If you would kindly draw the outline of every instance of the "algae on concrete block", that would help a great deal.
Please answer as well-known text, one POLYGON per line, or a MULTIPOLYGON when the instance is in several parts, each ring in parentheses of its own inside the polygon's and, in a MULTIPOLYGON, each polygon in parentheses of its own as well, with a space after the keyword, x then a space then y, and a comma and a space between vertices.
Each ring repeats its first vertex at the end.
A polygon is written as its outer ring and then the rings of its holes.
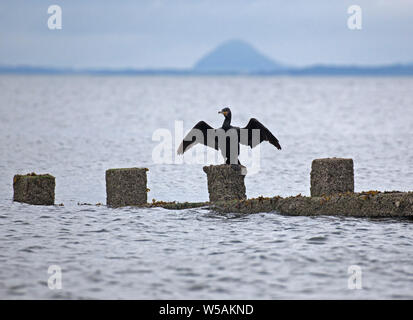
POLYGON ((212 165, 203 167, 204 172, 207 174, 209 198, 210 202, 246 199, 246 190, 244 181, 246 172, 245 167, 240 165, 230 165, 224 164, 222 165, 212 165))
POLYGON ((338 216, 367 217, 398 217, 413 218, 413 192, 386 192, 368 191, 370 192, 352 193, 338 193, 330 196, 312 197, 307 197, 299 195, 283 198, 278 196, 270 198, 261 197, 254 199, 226 201, 215 202, 209 206, 210 209, 222 213, 241 213, 248 214, 262 212, 277 212, 285 215, 302 216, 315 216, 319 215, 338 216))
POLYGON ((44 174, 38 175, 34 173, 23 175, 15 175, 13 179, 13 191, 14 189, 13 201, 26 203, 36 205, 54 205, 55 197, 55 177, 49 174, 44 174))
POLYGON ((329 195, 347 192, 354 192, 354 176, 353 161, 352 159, 336 158, 326 158, 324 159, 316 159, 312 161, 311 178, 311 196, 316 196, 329 195))
POLYGON ((121 168, 119 169, 110 169, 106 171, 106 182, 107 204, 108 206, 119 207, 124 206, 143 205, 147 203, 147 168, 121 168))

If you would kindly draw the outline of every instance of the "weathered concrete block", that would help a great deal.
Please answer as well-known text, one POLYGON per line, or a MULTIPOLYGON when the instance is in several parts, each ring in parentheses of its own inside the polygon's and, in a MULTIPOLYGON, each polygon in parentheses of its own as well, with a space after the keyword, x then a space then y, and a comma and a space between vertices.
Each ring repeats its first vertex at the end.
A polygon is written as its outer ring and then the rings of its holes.
POLYGON ((120 169, 110 169, 106 171, 106 182, 107 204, 109 206, 118 207, 123 206, 142 205, 147 203, 147 168, 122 168, 120 169))
POLYGON ((312 161, 311 180, 311 196, 332 195, 332 194, 348 192, 354 192, 354 174, 353 161, 352 159, 336 158, 326 158, 324 159, 316 159, 312 161))
POLYGON ((235 165, 228 165, 225 164, 221 165, 212 165, 203 167, 204 172, 207 174, 209 198, 211 202, 226 200, 238 200, 246 198, 246 190, 244 182, 246 171, 245 166, 235 165))
POLYGON ((38 175, 34 173, 24 175, 15 175, 13 179, 13 191, 14 189, 13 201, 21 202, 36 205, 54 205, 55 197, 55 177, 49 174, 38 175))

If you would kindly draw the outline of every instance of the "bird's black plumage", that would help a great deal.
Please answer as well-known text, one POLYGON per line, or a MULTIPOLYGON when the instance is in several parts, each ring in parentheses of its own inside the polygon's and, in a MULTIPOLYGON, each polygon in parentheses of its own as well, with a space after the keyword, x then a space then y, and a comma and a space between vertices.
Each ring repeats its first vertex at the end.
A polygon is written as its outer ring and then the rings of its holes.
POLYGON ((277 138, 261 123, 256 119, 255 118, 251 118, 247 125, 244 129, 248 129, 248 145, 252 148, 256 146, 258 144, 264 141, 267 141, 273 145, 278 149, 281 150, 281 147, 277 138), (254 129, 258 129, 260 134, 258 143, 252 140, 252 133, 254 129))
POLYGON ((225 108, 218 112, 223 114, 225 118, 221 128, 215 129, 203 121, 198 122, 184 138, 177 151, 178 154, 182 154, 190 148, 198 143, 200 143, 218 150, 220 150, 227 164, 240 164, 238 158, 240 149, 239 144, 250 146, 252 148, 264 141, 267 141, 281 151, 281 147, 277 138, 260 122, 256 118, 251 118, 246 127, 242 128, 231 126, 231 111, 229 108, 225 108))

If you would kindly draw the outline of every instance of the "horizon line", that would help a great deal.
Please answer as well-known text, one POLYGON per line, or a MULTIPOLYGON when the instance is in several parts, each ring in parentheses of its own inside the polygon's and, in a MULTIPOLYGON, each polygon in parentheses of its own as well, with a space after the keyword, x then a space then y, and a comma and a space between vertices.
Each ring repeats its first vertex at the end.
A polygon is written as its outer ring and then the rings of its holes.
POLYGON ((281 70, 274 69, 260 70, 214 70, 198 70, 194 67, 188 68, 147 68, 125 67, 73 67, 41 66, 21 64, 17 65, 0 65, 0 74, 102 74, 100 75, 109 74, 134 74, 139 75, 150 74, 165 75, 169 74, 182 75, 289 75, 322 74, 347 74, 351 75, 376 74, 413 75, 413 63, 394 63, 392 64, 371 65, 337 64, 316 64, 300 67, 287 66, 281 70))

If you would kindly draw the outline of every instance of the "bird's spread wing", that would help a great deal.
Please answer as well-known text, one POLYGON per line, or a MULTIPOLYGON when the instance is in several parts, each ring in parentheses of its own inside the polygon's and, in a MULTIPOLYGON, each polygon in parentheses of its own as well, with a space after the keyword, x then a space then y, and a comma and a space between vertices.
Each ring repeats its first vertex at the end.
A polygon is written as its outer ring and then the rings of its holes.
POLYGON ((182 154, 189 149, 197 144, 197 143, 201 143, 205 145, 213 148, 218 149, 218 145, 214 139, 208 139, 208 130, 215 130, 209 125, 205 121, 201 121, 197 123, 185 137, 182 142, 178 148, 177 153, 182 154))
POLYGON ((251 118, 246 127, 241 129, 241 134, 240 143, 246 145, 250 146, 252 148, 259 144, 263 141, 267 141, 273 145, 278 149, 281 150, 281 147, 277 138, 261 123, 255 118, 251 118), (254 130, 259 130, 259 136, 257 133, 253 134, 254 130))

